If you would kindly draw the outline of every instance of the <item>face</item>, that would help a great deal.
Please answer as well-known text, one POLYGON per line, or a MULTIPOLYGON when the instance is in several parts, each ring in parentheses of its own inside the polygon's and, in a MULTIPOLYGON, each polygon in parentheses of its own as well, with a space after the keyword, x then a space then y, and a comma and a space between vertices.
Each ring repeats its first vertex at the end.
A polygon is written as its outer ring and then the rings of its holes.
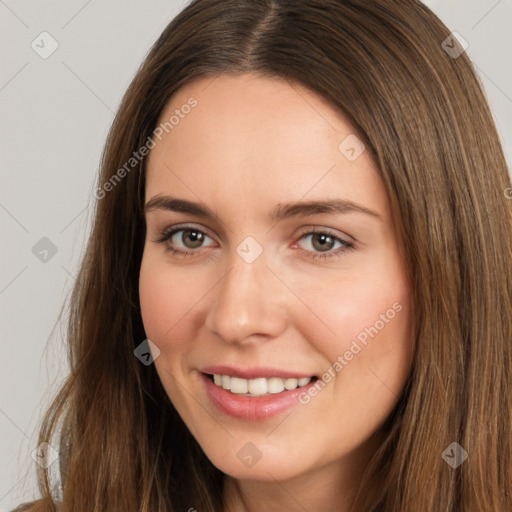
POLYGON ((368 444, 397 403, 409 373, 412 348, 410 291, 400 256, 387 194, 372 160, 343 116, 314 92, 283 80, 249 75, 201 79, 179 90, 160 117, 160 123, 168 122, 165 130, 159 130, 147 161, 146 198, 147 235, 140 272, 140 297, 145 334, 160 350, 154 364, 170 400, 212 463, 224 472, 242 480, 284 480, 326 469, 342 471, 365 457, 376 447, 368 444))

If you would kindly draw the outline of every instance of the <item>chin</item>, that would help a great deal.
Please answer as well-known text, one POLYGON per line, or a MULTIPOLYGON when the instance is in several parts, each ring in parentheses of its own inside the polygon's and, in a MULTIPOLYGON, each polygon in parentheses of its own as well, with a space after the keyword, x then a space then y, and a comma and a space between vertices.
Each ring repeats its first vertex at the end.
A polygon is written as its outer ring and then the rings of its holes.
POLYGON ((299 454, 294 450, 290 453, 281 451, 275 454, 270 449, 266 452, 258 451, 250 441, 241 441, 232 449, 225 446, 221 449, 216 447, 204 452, 214 466, 223 472, 239 480, 276 481, 282 481, 294 478, 308 470, 304 463, 304 456, 299 454), (243 448, 238 448, 239 444, 243 448))

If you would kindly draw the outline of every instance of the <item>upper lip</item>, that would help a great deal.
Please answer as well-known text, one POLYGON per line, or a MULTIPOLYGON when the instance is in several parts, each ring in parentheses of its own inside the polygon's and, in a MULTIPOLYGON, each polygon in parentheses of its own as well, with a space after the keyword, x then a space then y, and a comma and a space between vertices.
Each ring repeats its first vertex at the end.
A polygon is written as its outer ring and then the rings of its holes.
POLYGON ((297 379, 314 377, 313 373, 292 372, 282 369, 266 367, 255 367, 247 368, 235 367, 227 365, 214 365, 200 369, 201 372, 207 374, 228 375, 228 376, 241 378, 246 380, 264 377, 267 378, 275 377, 284 378, 295 378, 297 379))

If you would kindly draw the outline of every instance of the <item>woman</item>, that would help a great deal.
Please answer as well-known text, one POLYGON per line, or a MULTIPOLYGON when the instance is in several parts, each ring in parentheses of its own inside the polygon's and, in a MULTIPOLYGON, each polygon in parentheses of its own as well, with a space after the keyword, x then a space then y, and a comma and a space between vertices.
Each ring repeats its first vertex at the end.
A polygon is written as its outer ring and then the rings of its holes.
POLYGON ((42 497, 29 510, 92 510, 193 511, 316 510, 402 512, 436 510, 464 512, 512 510, 512 345, 512 219, 508 170, 488 106, 462 45, 427 8, 417 1, 353 0, 263 1, 195 0, 164 30, 129 87, 107 140, 98 186, 95 223, 73 295, 69 332, 71 374, 45 418, 38 441, 58 448, 60 488, 51 492, 57 464, 39 468, 42 497))

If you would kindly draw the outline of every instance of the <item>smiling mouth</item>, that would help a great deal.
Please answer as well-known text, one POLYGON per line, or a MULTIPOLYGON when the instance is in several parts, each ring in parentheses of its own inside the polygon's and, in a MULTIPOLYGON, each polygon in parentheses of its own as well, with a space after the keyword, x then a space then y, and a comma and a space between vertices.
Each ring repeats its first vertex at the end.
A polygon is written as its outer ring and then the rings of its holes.
POLYGON ((252 379, 245 379, 237 377, 232 377, 228 375, 210 374, 205 374, 215 385, 236 395, 251 397, 259 397, 274 394, 278 394, 287 391, 291 391, 297 388, 305 386, 311 382, 317 380, 317 376, 308 377, 299 379, 295 378, 284 378, 274 377, 266 378, 264 377, 252 379))

